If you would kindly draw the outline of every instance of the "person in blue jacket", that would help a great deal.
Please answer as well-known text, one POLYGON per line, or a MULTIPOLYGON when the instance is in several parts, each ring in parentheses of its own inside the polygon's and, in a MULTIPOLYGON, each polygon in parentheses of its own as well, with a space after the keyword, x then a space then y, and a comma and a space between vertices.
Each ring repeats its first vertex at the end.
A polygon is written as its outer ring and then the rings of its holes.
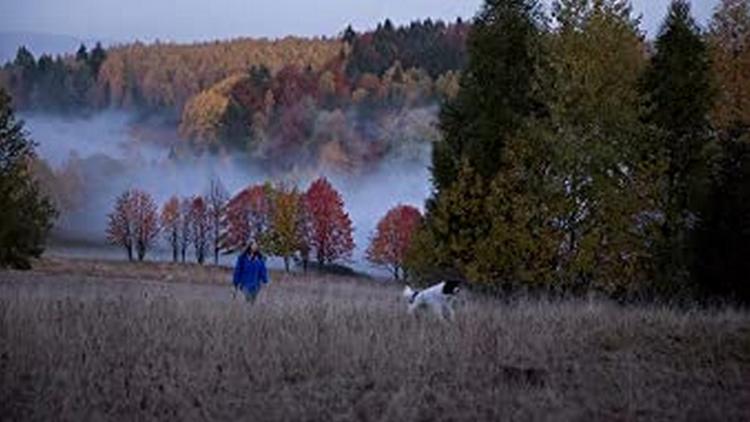
POLYGON ((261 288, 261 284, 267 284, 269 281, 264 257, 260 253, 258 245, 254 242, 251 242, 238 258, 235 266, 233 278, 233 284, 235 289, 241 291, 245 296, 246 300, 254 302, 261 288))

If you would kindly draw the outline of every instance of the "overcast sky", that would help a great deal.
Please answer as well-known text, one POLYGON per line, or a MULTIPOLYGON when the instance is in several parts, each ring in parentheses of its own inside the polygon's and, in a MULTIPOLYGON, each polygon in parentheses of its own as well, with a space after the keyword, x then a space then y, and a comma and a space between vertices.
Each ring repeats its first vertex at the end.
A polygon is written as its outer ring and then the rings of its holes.
MULTIPOLYGON (((453 21, 456 17, 471 18, 479 8, 483 0, 201 0, 0 0, 0 32, 18 31, 60 34, 86 39, 98 38, 112 41, 147 40, 159 39, 181 41, 221 39, 240 36, 275 37, 287 35, 335 35, 351 22, 357 29, 370 28, 387 17, 398 23, 429 17, 453 21)), ((633 0, 636 12, 644 14, 643 27, 652 35, 658 27, 670 0, 633 0)), ((700 23, 705 23, 718 0, 693 0, 693 10, 700 23)))

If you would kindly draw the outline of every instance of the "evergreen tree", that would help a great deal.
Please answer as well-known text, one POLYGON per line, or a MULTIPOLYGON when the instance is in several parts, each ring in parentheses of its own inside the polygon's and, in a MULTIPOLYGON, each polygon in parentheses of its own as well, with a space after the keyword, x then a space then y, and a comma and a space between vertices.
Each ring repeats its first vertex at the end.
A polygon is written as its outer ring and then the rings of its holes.
POLYGON ((51 227, 55 213, 50 200, 41 194, 38 184, 31 175, 31 161, 34 157, 34 142, 27 138, 22 122, 16 120, 10 104, 11 100, 4 90, 0 89, 0 205, 0 267, 30 268, 29 257, 39 257, 43 251, 46 237, 51 227))
POLYGON ((76 61, 81 62, 86 62, 89 60, 89 56, 88 51, 85 45, 82 43, 76 53, 76 61))
MULTIPOLYGON (((707 167, 706 150, 710 136, 709 113, 712 108, 714 94, 711 81, 710 62, 706 45, 700 30, 691 16, 689 3, 685 0, 674 0, 671 4, 666 18, 655 44, 656 52, 652 57, 643 81, 646 105, 645 120, 660 131, 658 138, 666 160, 665 192, 660 208, 664 220, 661 229, 664 240, 658 251, 660 258, 661 277, 678 283, 686 278, 688 263, 690 257, 689 234, 697 219, 701 196, 705 193, 707 167)), ((672 287, 680 285, 669 282, 672 287)))
POLYGON ((743 138, 722 142, 722 152, 717 174, 712 178, 710 195, 702 211, 701 222, 695 234, 696 256, 691 267, 701 295, 710 298, 723 297, 750 304, 750 287, 747 277, 750 272, 750 216, 750 135, 746 134, 743 138))
POLYGON ((407 260, 408 269, 418 276, 427 277, 433 271, 457 271, 464 276, 479 282, 492 283, 498 275, 494 266, 486 267, 477 256, 497 262, 497 256, 490 256, 479 248, 488 246, 484 241, 492 230, 495 203, 488 201, 488 190, 497 176, 507 164, 505 154, 508 143, 517 138, 529 119, 542 114, 543 108, 539 91, 542 48, 542 17, 536 0, 487 0, 470 31, 468 42, 469 63, 461 78, 459 91, 456 98, 443 106, 439 123, 443 136, 433 147, 432 172, 435 195, 428 203, 425 223, 415 237, 415 247, 407 260))
POLYGON ((541 32, 543 21, 537 0, 487 0, 475 21, 468 38, 469 64, 462 74, 458 96, 441 109, 439 126, 444 136, 434 147, 432 160, 434 185, 437 192, 449 187, 456 179, 462 160, 466 159, 471 167, 475 169, 484 181, 491 181, 499 170, 504 145, 516 132, 526 118, 540 112, 542 108, 538 96, 538 72, 541 47, 541 32))
POLYGON ((91 73, 94 79, 98 78, 99 71, 107 56, 106 50, 102 46, 100 42, 97 42, 94 48, 90 53, 88 62, 91 73))
POLYGON ((343 33, 342 38, 344 42, 350 45, 352 45, 355 40, 357 35, 350 23, 346 28, 343 33))

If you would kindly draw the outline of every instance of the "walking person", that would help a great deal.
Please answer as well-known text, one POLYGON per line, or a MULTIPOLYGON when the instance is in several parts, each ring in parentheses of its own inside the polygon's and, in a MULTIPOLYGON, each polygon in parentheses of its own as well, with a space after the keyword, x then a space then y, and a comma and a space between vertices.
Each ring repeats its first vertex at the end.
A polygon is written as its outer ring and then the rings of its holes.
POLYGON ((245 295, 246 301, 253 302, 255 301, 263 284, 267 284, 269 282, 265 260, 259 249, 257 243, 251 242, 239 256, 234 269, 233 282, 235 293, 238 289, 245 295))

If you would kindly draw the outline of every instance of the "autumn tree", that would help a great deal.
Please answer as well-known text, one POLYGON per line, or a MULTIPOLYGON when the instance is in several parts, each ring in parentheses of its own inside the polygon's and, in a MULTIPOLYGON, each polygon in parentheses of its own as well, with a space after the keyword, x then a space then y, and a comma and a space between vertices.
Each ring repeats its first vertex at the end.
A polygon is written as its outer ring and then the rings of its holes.
POLYGON ((180 201, 177 196, 172 196, 163 206, 160 217, 161 226, 166 240, 172 250, 173 262, 177 262, 180 248, 180 227, 181 217, 180 201))
POLYGON ((655 42, 655 53, 652 57, 643 79, 643 90, 646 101, 645 120, 658 130, 658 140, 666 161, 665 192, 659 208, 664 217, 661 229, 663 239, 657 252, 660 257, 660 277, 671 280, 668 284, 684 288, 690 256, 690 232, 705 194, 708 169, 707 150, 711 136, 709 114, 713 107, 714 94, 707 47, 701 32, 691 15, 689 3, 685 0, 674 0, 671 4, 666 18, 655 42))
POLYGON ((219 256, 219 252, 221 248, 221 237, 222 221, 225 214, 225 210, 228 200, 229 194, 219 178, 211 179, 209 191, 207 198, 208 206, 208 211, 210 223, 210 234, 214 258, 214 264, 218 266, 219 256))
POLYGON ((38 183, 32 176, 32 162, 35 156, 34 150, 35 144, 24 131, 22 121, 17 121, 10 104, 11 100, 4 90, 0 89, 0 204, 0 267, 30 268, 29 257, 39 257, 44 249, 44 243, 57 213, 50 200, 41 193, 38 183))
POLYGON ((186 255, 193 238, 193 225, 191 220, 192 214, 191 215, 192 202, 190 198, 183 198, 180 203, 180 210, 179 231, 178 242, 180 251, 181 261, 186 263, 186 255))
POLYGON ((208 252, 211 241, 211 217, 209 207, 205 200, 202 196, 198 195, 191 200, 189 218, 191 225, 192 240, 196 256, 196 261, 202 265, 208 252))
POLYGON ((289 272, 289 268, 290 260, 300 248, 300 226, 303 222, 300 213, 300 195, 295 188, 287 188, 284 184, 274 188, 272 192, 272 210, 270 240, 270 247, 273 254, 283 258, 286 272, 289 272))
POLYGON ((699 294, 704 298, 714 299, 718 298, 750 303, 750 289, 747 282, 747 275, 750 270, 748 258, 750 239, 750 101, 750 3, 746 0, 723 0, 718 7, 711 23, 708 38, 718 90, 718 97, 712 115, 712 121, 718 133, 718 158, 713 162, 709 186, 708 198, 700 209, 700 219, 694 232, 695 257, 692 261, 691 270, 699 294))
POLYGON ((133 255, 135 232, 135 214, 133 209, 132 190, 127 190, 116 198, 113 211, 108 216, 108 222, 106 232, 109 243, 125 248, 129 262, 133 260, 133 255))
POLYGON ((404 264, 407 251, 411 244, 412 238, 422 219, 420 211, 415 207, 407 205, 398 205, 388 211, 377 224, 376 231, 366 252, 367 259, 375 264, 385 266, 391 270, 395 279, 399 280, 403 272, 404 264))
POLYGON ((352 236, 352 223, 344 208, 344 202, 339 192, 335 190, 328 180, 324 177, 316 180, 311 184, 304 196, 310 219, 311 225, 310 247, 314 251, 318 264, 322 265, 340 259, 350 257, 354 247, 354 242, 352 236))
POLYGON ((717 8, 710 25, 708 36, 712 68, 718 89, 716 102, 712 114, 712 120, 716 128, 721 131, 721 136, 725 138, 738 131, 748 130, 750 126, 750 0, 722 0, 717 8))
POLYGON ((138 260, 141 261, 145 258, 146 254, 152 247, 159 232, 159 218, 157 206, 150 194, 138 189, 133 189, 130 194, 131 208, 134 223, 133 228, 134 242, 138 260))
POLYGON ((256 184, 248 186, 228 201, 222 226, 221 249, 229 252, 240 250, 252 239, 262 244, 266 242, 271 223, 270 218, 270 185, 256 184))
MULTIPOLYGON (((650 138, 652 134, 642 122, 639 78, 646 66, 645 45, 629 2, 624 0, 561 0, 553 3, 556 28, 549 42, 549 62, 545 93, 549 117, 543 121, 549 125, 549 133, 545 135, 550 160, 546 180, 556 185, 551 190, 558 194, 559 214, 553 219, 564 235, 558 264, 567 285, 588 288, 593 285, 611 291, 639 287, 632 284, 646 278, 644 257, 648 256, 647 246, 652 240, 654 220, 646 218, 657 210, 661 169, 658 150, 650 138)), ((543 201, 550 206, 553 201, 543 201)))

